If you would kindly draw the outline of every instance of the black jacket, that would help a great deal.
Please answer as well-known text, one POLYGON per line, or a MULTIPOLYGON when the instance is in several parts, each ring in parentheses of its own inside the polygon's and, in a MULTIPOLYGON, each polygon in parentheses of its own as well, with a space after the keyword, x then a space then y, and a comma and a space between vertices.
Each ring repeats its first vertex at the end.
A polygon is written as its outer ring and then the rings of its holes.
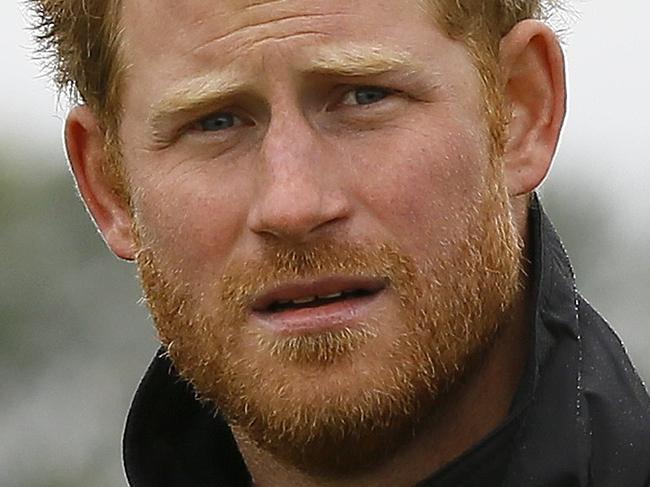
MULTIPOLYGON (((419 485, 423 487, 588 487, 650 487, 650 400, 619 339, 607 324, 577 292, 570 262, 554 229, 535 198, 530 208, 530 221, 533 265, 532 280, 535 302, 530 321, 534 328, 527 368, 508 416, 504 423, 476 446, 419 485)), ((250 485, 250 477, 227 425, 219 416, 197 402, 190 387, 176 373, 161 349, 154 359, 136 392, 127 421, 124 439, 124 463, 130 487, 237 487, 250 485)))

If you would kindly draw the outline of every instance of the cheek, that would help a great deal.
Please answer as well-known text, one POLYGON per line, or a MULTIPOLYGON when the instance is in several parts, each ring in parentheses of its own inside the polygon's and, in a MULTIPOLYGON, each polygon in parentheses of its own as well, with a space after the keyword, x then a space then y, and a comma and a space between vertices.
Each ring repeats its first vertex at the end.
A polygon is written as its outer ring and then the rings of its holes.
POLYGON ((133 186, 139 189, 134 193, 134 208, 143 233, 143 244, 152 246, 171 267, 184 271, 187 279, 194 280, 203 273, 219 272, 235 246, 246 220, 247 192, 241 182, 229 180, 231 184, 220 184, 218 175, 208 169, 184 168, 180 165, 173 169, 163 169, 164 164, 159 164, 157 172, 139 170, 131 179, 133 186))
POLYGON ((457 216, 466 215, 483 188, 484 175, 489 163, 480 136, 470 130, 453 127, 437 127, 433 129, 400 131, 391 137, 376 137, 372 158, 365 158, 359 173, 361 183, 357 190, 369 213, 376 220, 395 238, 402 241, 406 235, 410 243, 417 245, 421 234, 423 244, 433 234, 442 235, 451 239, 459 232, 464 232, 463 221, 457 216))

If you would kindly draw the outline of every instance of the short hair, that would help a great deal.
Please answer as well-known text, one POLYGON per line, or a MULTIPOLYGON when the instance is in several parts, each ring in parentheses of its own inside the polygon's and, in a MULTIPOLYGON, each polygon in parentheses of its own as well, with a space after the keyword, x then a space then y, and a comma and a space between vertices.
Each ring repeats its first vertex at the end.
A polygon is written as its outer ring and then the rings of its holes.
POLYGON ((33 26, 39 55, 44 60, 58 88, 76 102, 86 103, 105 125, 104 129, 113 128, 110 119, 117 123, 118 114, 114 113, 119 96, 120 75, 122 70, 119 45, 121 36, 119 13, 120 0, 26 0, 34 19, 33 26))

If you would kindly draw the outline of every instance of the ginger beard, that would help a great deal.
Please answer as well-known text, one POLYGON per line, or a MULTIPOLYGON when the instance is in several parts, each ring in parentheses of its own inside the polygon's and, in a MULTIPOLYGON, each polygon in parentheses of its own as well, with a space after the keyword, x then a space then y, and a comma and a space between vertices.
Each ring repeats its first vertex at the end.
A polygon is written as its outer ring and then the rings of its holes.
MULTIPOLYGON (((392 243, 361 244, 330 240, 299 247, 279 245, 248 261, 231 264, 205 288, 184 280, 181 264, 164 260, 164 249, 144 240, 137 261, 146 298, 160 335, 179 374, 192 384, 200 398, 211 403, 226 418, 238 438, 247 440, 288 464, 312 475, 331 476, 359 471, 389 456, 410 436, 419 423, 434 413, 438 404, 496 339, 500 326, 506 322, 519 290, 521 246, 510 215, 507 192, 492 168, 483 191, 463 214, 454 215, 454 222, 462 221, 460 236, 450 239, 448 235, 432 236, 430 258, 425 262, 416 261, 392 243), (391 300, 380 313, 354 327, 313 334, 282 336, 250 326, 248 310, 255 296, 280 282, 334 274, 382 278, 391 300)), ((146 234, 145 225, 134 225, 139 238, 146 234)))

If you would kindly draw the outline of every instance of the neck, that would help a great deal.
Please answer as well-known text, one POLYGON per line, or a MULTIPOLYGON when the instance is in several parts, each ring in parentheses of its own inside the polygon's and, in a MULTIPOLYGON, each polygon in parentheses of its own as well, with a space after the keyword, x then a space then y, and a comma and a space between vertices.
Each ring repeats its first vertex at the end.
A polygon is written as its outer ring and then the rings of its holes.
POLYGON ((411 486, 428 477, 472 447, 493 430, 506 418, 526 363, 528 344, 528 296, 522 295, 509 322, 504 324, 498 338, 479 363, 453 388, 426 422, 419 427, 417 432, 387 461, 371 469, 350 477, 333 479, 313 478, 281 462, 267 452, 260 449, 250 442, 242 432, 234 431, 241 452, 253 477, 255 487, 332 487, 363 486, 382 487, 411 486))

